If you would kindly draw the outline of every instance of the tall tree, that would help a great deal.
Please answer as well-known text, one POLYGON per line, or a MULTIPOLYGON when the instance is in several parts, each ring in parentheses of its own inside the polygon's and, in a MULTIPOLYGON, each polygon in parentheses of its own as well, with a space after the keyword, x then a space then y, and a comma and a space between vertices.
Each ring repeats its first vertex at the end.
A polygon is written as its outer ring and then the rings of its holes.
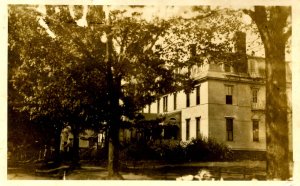
MULTIPOLYGON (((87 57, 81 59, 76 52, 75 44, 64 40, 54 39, 53 35, 49 35, 50 30, 44 29, 45 24, 42 15, 36 11, 37 6, 9 6, 9 28, 8 32, 9 38, 9 79, 9 105, 21 112, 27 112, 30 116, 31 120, 40 120, 47 117, 47 119, 40 123, 43 127, 52 126, 55 130, 57 145, 57 149, 59 149, 59 144, 60 132, 64 123, 70 124, 75 135, 74 144, 75 151, 74 156, 74 164, 78 159, 78 134, 81 129, 99 126, 99 122, 104 118, 103 112, 105 105, 105 97, 103 82, 104 75, 100 65, 91 60, 87 63, 84 63, 80 60, 88 61, 87 57)), ((61 10, 61 14, 69 15, 66 8, 61 10)), ((105 47, 104 43, 103 45, 98 45, 99 52, 105 47)), ((68 33, 64 33, 67 41, 68 33)), ((69 22, 70 27, 73 22, 69 22)))
MULTIPOLYGON (((119 162, 118 156, 119 136, 119 129, 124 115, 131 119, 145 105, 155 100, 158 96, 183 89, 187 91, 193 87, 194 82, 187 70, 177 74, 175 70, 184 68, 188 69, 198 62, 192 58, 187 58, 189 53, 187 44, 196 44, 201 55, 196 56, 203 59, 208 58, 217 59, 229 50, 227 41, 221 42, 215 42, 219 35, 214 32, 219 31, 225 32, 212 24, 211 27, 205 23, 204 19, 214 14, 210 9, 205 9, 203 14, 195 20, 189 20, 179 17, 167 20, 156 18, 149 20, 144 19, 141 12, 135 11, 136 7, 132 7, 133 11, 127 11, 122 8, 107 11, 105 20, 103 6, 53 6, 39 7, 40 13, 36 11, 38 7, 18 6, 11 6, 9 21, 9 36, 17 36, 9 40, 9 54, 18 54, 19 62, 15 71, 12 71, 11 81, 16 94, 13 98, 18 98, 19 104, 14 107, 29 112, 32 118, 44 115, 59 118, 72 124, 73 132, 77 135, 79 130, 84 127, 86 123, 93 123, 98 124, 102 121, 107 121, 109 128, 109 154, 108 169, 110 178, 119 178, 118 168, 119 162), (27 24, 24 29, 22 25, 30 20, 35 24, 27 24), (193 23, 200 20, 201 25, 193 23), (25 18, 18 20, 18 15, 25 18), (173 42, 176 37, 178 42, 173 42), (20 42, 18 36, 22 36, 20 42)), ((9 63, 14 60, 15 56, 11 55, 9 63)))
MULTIPOLYGON (((106 25, 103 19, 102 6, 91 6, 86 16, 88 27, 82 18, 83 28, 77 21, 84 13, 81 6, 70 7, 66 6, 55 6, 39 7, 40 13, 36 11, 38 6, 9 6, 9 56, 10 72, 9 81, 11 85, 9 89, 11 104, 16 110, 29 112, 31 119, 40 118, 44 116, 70 123, 74 134, 74 147, 78 149, 78 133, 81 128, 85 128, 84 124, 91 123, 98 124, 102 121, 107 121, 109 125, 110 148, 109 163, 109 176, 118 175, 118 132, 122 116, 133 117, 135 112, 140 109, 142 105, 153 99, 152 91, 167 84, 168 77, 172 77, 170 71, 164 67, 163 61, 152 58, 149 52, 154 41, 152 36, 160 33, 167 27, 164 22, 149 23, 139 18, 124 17, 122 11, 115 11, 111 13, 112 25, 106 25), (103 34, 111 28, 110 38, 106 44, 101 41, 103 34), (162 77, 157 83, 152 82, 153 72, 162 77), (146 71, 149 66, 157 69, 146 71), (156 66, 150 62, 157 60, 156 66), (119 104, 121 99, 124 104, 119 104), (110 48, 106 51, 106 45, 110 48)), ((78 152, 73 155, 78 159, 78 152)))
POLYGON ((253 10, 244 10, 253 20, 256 24, 264 45, 266 65, 266 138, 267 156, 267 175, 268 179, 288 179, 290 175, 289 170, 289 136, 288 130, 290 126, 288 125, 287 110, 286 79, 286 62, 285 55, 287 42, 291 34, 291 7, 277 6, 268 7, 260 6, 255 6, 253 10))
POLYGON ((180 90, 190 91, 195 83, 189 71, 192 66, 200 63, 207 59, 216 60, 221 58, 222 54, 228 53, 231 49, 228 45, 227 35, 223 35, 223 41, 218 40, 221 34, 225 34, 227 30, 225 26, 221 32, 214 24, 205 24, 205 19, 212 16, 214 12, 208 9, 204 9, 202 15, 193 20, 187 20, 182 17, 174 17, 168 20, 164 20, 156 18, 150 21, 144 20, 139 12, 133 12, 130 17, 124 16, 120 10, 107 12, 107 24, 109 27, 106 31, 107 39, 106 46, 107 82, 113 87, 108 87, 108 94, 112 95, 109 99, 112 107, 108 111, 111 115, 110 125, 109 158, 109 173, 112 177, 118 170, 118 139, 120 118, 122 110, 118 102, 120 98, 134 99, 134 103, 139 105, 135 108, 140 109, 145 105, 151 103, 156 98, 161 95, 180 90), (195 54, 191 54, 191 50, 187 49, 192 45, 196 45, 195 54), (195 24, 195 20, 201 23, 201 25, 195 24), (175 73, 179 68, 182 73, 175 73))

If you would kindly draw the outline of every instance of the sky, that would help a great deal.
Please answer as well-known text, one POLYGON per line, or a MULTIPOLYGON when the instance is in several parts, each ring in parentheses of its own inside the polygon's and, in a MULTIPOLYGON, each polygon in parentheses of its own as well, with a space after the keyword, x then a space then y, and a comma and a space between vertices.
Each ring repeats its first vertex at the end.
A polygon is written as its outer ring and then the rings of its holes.
MULTIPOLYGON (((155 17, 158 17, 162 19, 169 19, 175 16, 180 16, 187 19, 199 15, 199 13, 191 10, 191 6, 160 6, 148 5, 150 6, 145 6, 141 8, 139 7, 132 8, 128 6, 104 6, 104 10, 107 16, 109 11, 114 10, 126 10, 125 16, 130 17, 133 12, 141 12, 141 17, 149 21, 155 17)), ((264 57, 264 49, 260 43, 260 39, 257 35, 253 35, 251 32, 247 31, 247 42, 250 47, 247 48, 247 54, 251 56, 254 51, 256 57, 257 56, 264 57)), ((55 38, 55 33, 53 33, 45 22, 43 18, 46 14, 46 9, 44 5, 39 5, 36 10, 43 15, 39 18, 39 23, 46 31, 50 37, 55 38)), ((86 17, 88 10, 88 6, 83 4, 83 15, 81 19, 76 20, 77 26, 87 27, 88 25, 86 17)), ((247 15, 244 14, 241 18, 241 21, 245 24, 251 24, 251 18, 247 15)), ((74 7, 71 5, 69 5, 69 10, 71 17, 75 18, 74 7)), ((249 7, 234 6, 229 8, 235 9, 246 8, 251 8, 249 7)), ((212 6, 210 8, 212 9, 217 8, 212 6)), ((290 58, 290 55, 287 55, 287 58, 290 58)), ((56 11, 60 11, 57 8, 56 11)), ((102 40, 105 41, 105 38, 102 40)))

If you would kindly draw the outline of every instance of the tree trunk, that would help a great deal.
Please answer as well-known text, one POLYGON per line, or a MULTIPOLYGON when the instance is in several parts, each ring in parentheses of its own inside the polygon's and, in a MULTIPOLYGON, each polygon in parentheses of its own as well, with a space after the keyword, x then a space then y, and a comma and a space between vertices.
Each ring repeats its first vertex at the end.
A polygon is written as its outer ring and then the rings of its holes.
POLYGON ((119 89, 117 84, 115 87, 112 87, 110 93, 113 93, 110 97, 110 106, 111 108, 109 112, 110 112, 109 126, 108 133, 108 173, 109 178, 114 179, 122 179, 122 178, 119 174, 119 138, 120 122, 121 114, 120 116, 119 99, 119 89))
POLYGON ((107 30, 106 56, 106 63, 107 67, 106 76, 107 80, 108 102, 108 109, 107 107, 108 115, 108 179, 123 179, 119 172, 119 132, 121 115, 119 103, 120 96, 121 90, 121 78, 117 77, 117 75, 114 77, 112 65, 113 61, 112 56, 113 51, 113 47, 111 31, 111 21, 109 16, 107 22, 109 26, 107 30))
MULTIPOLYGON (((122 179, 122 178, 119 174, 119 121, 115 120, 116 121, 112 121, 111 124, 109 131, 109 136, 108 157, 108 173, 109 178, 114 179, 122 179)), ((118 117, 117 114, 116 117, 118 117)))
POLYGON ((108 136, 108 169, 108 175, 110 179, 123 179, 121 175, 119 173, 119 135, 121 114, 120 109, 119 103, 120 93, 120 82, 122 82, 118 79, 115 79, 115 80, 111 77, 112 84, 109 85, 115 85, 113 86, 109 86, 109 90, 110 94, 109 98, 110 100, 110 108, 109 112, 110 112, 108 136))
MULTIPOLYGON (((286 74, 285 51, 285 43, 279 42, 270 42, 269 40, 269 44, 265 47, 266 53, 266 72, 267 76, 266 81, 266 141, 267 163, 267 179, 282 179, 284 180, 289 178, 289 144, 288 131, 287 106, 286 83, 286 74)), ((280 38, 274 38, 274 40, 280 40, 280 38)))
POLYGON ((267 179, 271 180, 276 179, 286 180, 290 177, 289 168, 289 133, 288 131, 289 127, 287 111, 286 74, 285 49, 286 43, 291 34, 291 27, 289 27, 287 22, 288 18, 291 14, 291 7, 275 6, 269 7, 259 6, 255 6, 253 11, 245 10, 246 13, 249 14, 256 24, 265 48, 266 74, 266 127, 266 143, 267 165, 267 179))

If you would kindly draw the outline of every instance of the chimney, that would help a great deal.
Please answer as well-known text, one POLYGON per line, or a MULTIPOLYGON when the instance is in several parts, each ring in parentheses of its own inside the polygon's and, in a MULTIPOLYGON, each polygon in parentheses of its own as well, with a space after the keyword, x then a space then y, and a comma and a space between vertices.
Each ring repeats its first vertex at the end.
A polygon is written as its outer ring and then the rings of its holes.
POLYGON ((238 30, 235 34, 234 38, 235 44, 234 48, 236 57, 237 58, 235 62, 234 60, 235 68, 236 72, 243 73, 247 73, 248 71, 248 67, 246 51, 246 33, 239 31, 238 30))
POLYGON ((196 44, 189 44, 189 51, 190 57, 192 57, 196 56, 196 44))
POLYGON ((235 52, 238 53, 242 54, 246 54, 246 34, 244 32, 238 31, 235 34, 234 38, 235 44, 235 52))

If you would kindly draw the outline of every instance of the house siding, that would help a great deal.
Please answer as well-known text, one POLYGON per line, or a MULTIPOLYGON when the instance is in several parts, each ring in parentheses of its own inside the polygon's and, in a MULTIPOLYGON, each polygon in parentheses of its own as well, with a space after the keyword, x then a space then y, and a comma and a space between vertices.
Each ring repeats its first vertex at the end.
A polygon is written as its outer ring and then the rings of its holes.
MULTIPOLYGON (((176 110, 174 110, 174 94, 168 94, 168 112, 163 112, 163 102, 161 97, 160 102, 160 115, 166 115, 173 112, 181 112, 181 119, 180 128, 182 141, 186 141, 186 120, 190 119, 189 123, 190 127, 189 140, 196 138, 196 118, 200 117, 200 131, 202 136, 212 138, 222 143, 226 144, 234 150, 266 151, 266 146, 265 105, 265 97, 266 93, 264 76, 265 63, 263 58, 254 57, 248 56, 247 65, 251 65, 248 69, 248 73, 237 73, 232 66, 229 72, 225 72, 224 65, 222 62, 216 63, 210 63, 205 62, 202 66, 192 68, 192 72, 191 76, 195 78, 199 83, 195 86, 200 86, 200 104, 196 105, 196 88, 190 94, 190 106, 186 107, 186 94, 182 91, 177 91, 177 101, 176 110), (226 127, 226 118, 233 118, 233 140, 228 142, 226 127), (232 104, 226 104, 226 86, 232 86, 232 104), (253 140, 253 122, 254 120, 259 122, 258 133, 259 136, 258 141, 253 140), (257 97, 253 103, 253 90, 257 90, 257 97)), ((289 63, 287 63, 287 92, 289 108, 291 108, 291 75, 289 69, 289 63)), ((292 138, 291 111, 288 117, 289 123, 290 149, 292 149, 292 138)), ((157 102, 154 102, 150 109, 157 108, 157 102)), ((157 113, 157 110, 153 110, 153 113, 157 113)), ((146 107, 144 111, 148 109, 146 107)))

